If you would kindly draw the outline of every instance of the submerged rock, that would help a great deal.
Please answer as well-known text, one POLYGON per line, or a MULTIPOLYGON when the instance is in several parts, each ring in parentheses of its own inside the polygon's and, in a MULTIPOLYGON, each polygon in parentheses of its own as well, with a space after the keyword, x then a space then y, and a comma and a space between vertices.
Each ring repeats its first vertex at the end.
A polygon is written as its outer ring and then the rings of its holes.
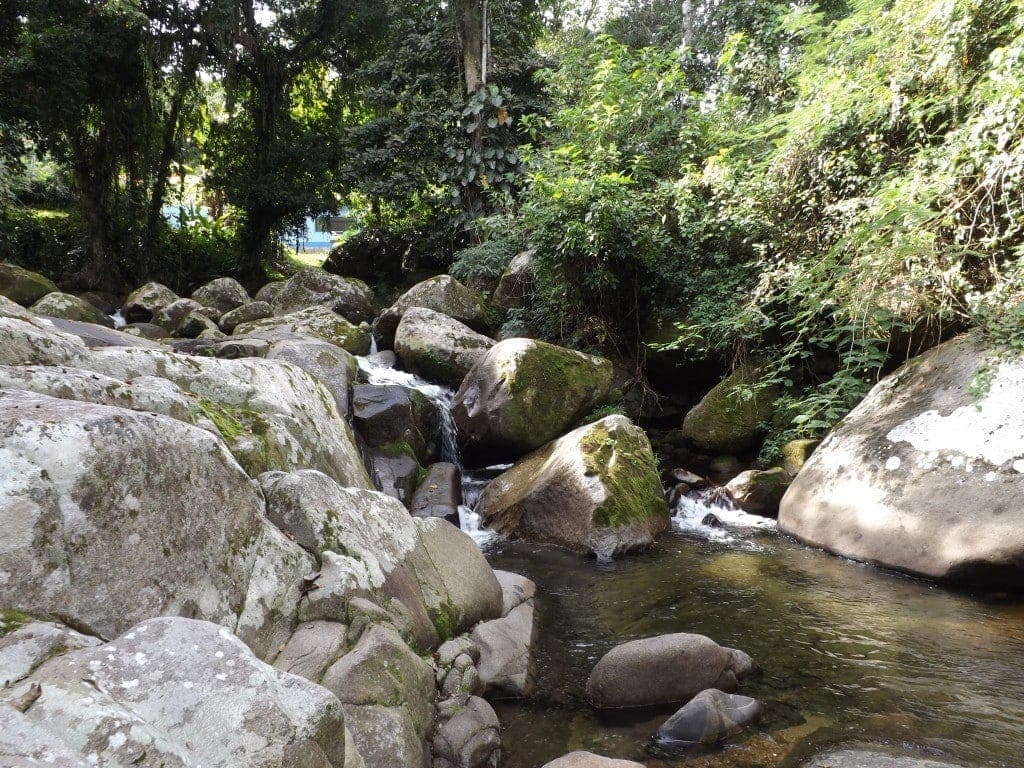
POLYGON ((757 722, 762 715, 763 707, 756 699, 736 694, 729 694, 713 688, 702 691, 670 717, 658 730, 655 738, 659 744, 672 748, 683 748, 695 746, 713 746, 742 731, 746 726, 757 722))
POLYGON ((394 343, 395 352, 405 367, 430 381, 457 387, 470 370, 495 343, 492 339, 476 332, 457 320, 430 309, 419 307, 413 307, 404 312, 396 332, 394 343))
MULTIPOLYGON (((171 765, 199 765, 226 768, 242 765, 299 768, 310 765, 343 768, 345 756, 344 725, 339 702, 328 690, 260 662, 245 645, 222 626, 183 618, 152 618, 138 624, 112 642, 63 653, 46 662, 22 682, 0 693, 4 711, 15 712, 9 704, 37 682, 44 693, 19 718, 22 732, 12 750, 0 735, 0 749, 5 755, 24 758, 58 748, 76 761, 65 765, 135 765, 153 768, 171 765)), ((10 734, 7 724, 1 724, 0 734, 10 734)))
POLYGON ((706 688, 714 688, 727 692, 736 691, 739 681, 756 670, 756 664, 744 652, 721 646, 703 635, 678 633, 631 641, 618 645, 601 658, 589 676, 586 689, 588 701, 597 709, 637 707, 688 701, 706 688))
POLYGON ((30 310, 39 315, 91 323, 112 328, 114 324, 112 319, 87 301, 71 294, 56 292, 45 295, 31 306, 30 310))
POLYGON ((585 751, 575 751, 545 764, 542 768, 644 768, 642 764, 633 761, 608 758, 585 751))
POLYGON ((50 293, 59 292, 59 288, 51 281, 43 275, 6 262, 0 262, 0 295, 4 296, 21 306, 28 307, 50 293))
POLYGON ((612 380, 612 364, 607 360, 531 339, 516 338, 499 342, 482 356, 462 382, 452 406, 452 411, 461 445, 465 447, 467 455, 477 456, 481 462, 487 457, 514 458, 541 446, 562 434, 606 397, 612 380))
POLYGON ((763 423, 769 421, 773 413, 775 394, 774 390, 758 388, 758 370, 749 364, 738 368, 709 391, 701 401, 686 414, 680 433, 698 450, 709 453, 743 454, 758 447, 763 433, 763 423))
POLYGON ((849 557, 932 578, 961 583, 987 581, 1010 587, 1024 586, 1024 507, 1020 504, 1024 488, 1024 360, 1019 356, 997 357, 978 334, 967 334, 949 341, 917 357, 878 384, 832 432, 807 461, 783 499, 779 516, 780 528, 804 542, 849 557))
POLYGON ((390 348, 395 341, 397 329, 406 312, 413 307, 425 308, 446 316, 477 331, 487 331, 486 317, 480 297, 457 280, 449 275, 438 275, 412 287, 381 314, 376 323, 375 330, 382 347, 390 348))
POLYGON ((647 546, 669 526, 668 512, 649 441, 643 431, 623 416, 610 416, 571 432, 527 457, 487 485, 475 509, 489 527, 506 536, 562 546, 575 551, 609 557, 647 546))
POLYGON ((802 765, 802 768, 964 768, 961 766, 946 762, 941 762, 924 757, 898 753, 881 748, 861 749, 860 748, 832 750, 817 756, 802 765))

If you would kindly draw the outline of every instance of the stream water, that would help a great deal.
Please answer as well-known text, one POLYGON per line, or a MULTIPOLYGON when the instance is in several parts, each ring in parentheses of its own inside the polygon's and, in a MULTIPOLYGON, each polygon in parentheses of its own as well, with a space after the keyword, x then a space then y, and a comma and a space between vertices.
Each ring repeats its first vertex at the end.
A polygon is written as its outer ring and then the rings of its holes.
MULTIPOLYGON (((838 743, 885 744, 980 767, 1019 768, 1024 760, 1024 604, 1000 602, 999 596, 959 593, 804 547, 778 534, 772 521, 711 504, 705 499, 684 499, 674 511, 674 529, 649 552, 602 563, 553 548, 501 540, 482 528, 471 508, 483 486, 505 466, 463 474, 462 527, 480 543, 493 566, 527 575, 538 584, 537 692, 529 701, 494 703, 502 724, 505 768, 535 768, 575 748, 640 761, 651 767, 752 768, 798 765, 806 756, 838 743), (700 633, 750 654, 763 666, 763 674, 742 684, 742 692, 762 700, 766 709, 761 724, 717 751, 687 756, 659 755, 646 747, 652 735, 675 707, 598 716, 586 703, 583 689, 592 666, 612 646, 632 639, 682 631, 700 633)), ((373 383, 399 383, 422 391, 446 413, 453 393, 402 372, 360 362, 373 383)), ((459 464, 453 424, 444 421, 446 459, 459 464)))

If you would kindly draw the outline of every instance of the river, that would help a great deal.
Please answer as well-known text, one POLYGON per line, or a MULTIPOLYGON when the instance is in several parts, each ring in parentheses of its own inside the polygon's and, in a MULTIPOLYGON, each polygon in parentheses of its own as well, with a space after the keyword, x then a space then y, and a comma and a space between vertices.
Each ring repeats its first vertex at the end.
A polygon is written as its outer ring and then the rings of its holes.
POLYGON ((1000 604, 997 598, 963 594, 811 550, 773 532, 755 531, 717 541, 677 532, 661 538, 654 551, 604 564, 546 547, 496 541, 486 544, 492 566, 522 573, 536 581, 540 589, 537 694, 531 702, 495 705, 503 726, 504 768, 534 768, 574 748, 643 761, 649 766, 763 767, 792 764, 824 745, 841 742, 884 743, 984 766, 1020 768, 1024 743, 1024 605, 1000 604), (660 758, 645 750, 645 743, 674 708, 599 718, 586 704, 582 693, 592 665, 614 645, 632 639, 679 631, 700 633, 753 655, 765 671, 740 689, 766 704, 762 725, 723 749, 690 758, 660 758))

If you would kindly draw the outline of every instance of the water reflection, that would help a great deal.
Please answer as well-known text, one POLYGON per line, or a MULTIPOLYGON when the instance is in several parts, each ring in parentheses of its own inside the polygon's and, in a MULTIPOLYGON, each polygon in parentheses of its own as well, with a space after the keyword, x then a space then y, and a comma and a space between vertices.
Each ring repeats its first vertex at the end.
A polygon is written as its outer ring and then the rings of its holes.
POLYGON ((637 759, 653 766, 681 765, 684 761, 652 757, 643 745, 672 710, 599 718, 583 702, 584 683, 595 661, 615 644, 635 638, 676 631, 698 632, 750 653, 764 666, 764 675, 743 685, 743 692, 763 700, 767 711, 759 731, 724 750, 685 761, 689 766, 777 766, 828 743, 853 740, 911 746, 984 766, 1019 767, 1024 726, 1024 606, 996 604, 810 550, 770 533, 753 533, 748 539, 755 547, 695 539, 676 533, 663 539, 655 552, 602 564, 556 550, 517 543, 493 543, 489 557, 494 566, 530 575, 542 589, 538 658, 539 698, 528 704, 504 704, 497 707, 505 730, 505 765, 509 768, 535 768, 569 750, 584 748, 610 756, 637 759))

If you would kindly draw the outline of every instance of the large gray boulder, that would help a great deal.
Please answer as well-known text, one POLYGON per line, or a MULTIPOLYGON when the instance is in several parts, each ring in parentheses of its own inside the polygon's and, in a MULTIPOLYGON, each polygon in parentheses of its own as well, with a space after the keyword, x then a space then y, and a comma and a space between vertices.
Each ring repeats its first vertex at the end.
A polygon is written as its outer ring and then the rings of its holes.
POLYGON ((411 288, 382 313, 375 324, 375 331, 382 348, 390 348, 395 340, 396 331, 403 316, 411 308, 416 307, 425 308, 447 316, 477 331, 487 331, 487 324, 483 304, 479 296, 450 275, 439 275, 419 283, 411 288))
POLYGON ((346 415, 350 412, 351 392, 358 373, 358 363, 354 356, 337 346, 317 339, 291 339, 275 342, 266 350, 265 359, 283 361, 299 367, 313 376, 329 390, 340 414, 346 415))
POLYGON ((0 302, 0 364, 9 365, 37 364, 44 365, 73 365, 84 357, 88 351, 82 341, 76 336, 58 331, 52 321, 35 316, 20 308, 14 309, 0 302))
POLYGON ((171 304, 179 298, 172 290, 157 282, 149 282, 131 292, 125 300, 123 308, 123 313, 127 322, 150 322, 158 311, 171 304))
POLYGON ((504 309, 520 308, 526 306, 536 287, 536 275, 533 262, 533 251, 524 251, 517 254, 511 261, 501 276, 491 298, 496 305, 504 309))
POLYGON ((273 309, 266 301, 251 301, 225 313, 219 318, 218 323, 219 328, 226 333, 231 334, 238 325, 263 319, 273 316, 273 309))
POLYGON ((152 322, 165 330, 165 336, 173 333, 185 317, 191 313, 202 309, 203 305, 191 298, 180 298, 157 310, 153 315, 152 322))
POLYGON ((277 316, 314 306, 322 306, 342 316, 355 325, 372 321, 376 315, 377 307, 373 292, 367 284, 361 280, 337 276, 316 267, 307 267, 300 270, 282 284, 273 296, 271 303, 277 316))
MULTIPOLYGON (((110 643, 72 650, 47 661, 27 678, 1 692, 2 710, 13 712, 10 703, 26 693, 32 684, 41 684, 43 693, 17 721, 24 735, 13 754, 17 765, 30 765, 28 757, 59 749, 65 765, 130 765, 148 768, 201 765, 216 768, 260 766, 344 768, 345 760, 345 728, 339 701, 326 689, 263 663, 225 628, 206 622, 182 618, 151 618, 140 623, 110 643)), ((0 724, 0 732, 8 732, 7 724, 0 724)))
POLYGON ((395 352, 406 368, 433 382, 457 386, 469 371, 495 343, 492 339, 474 331, 464 324, 442 313, 422 307, 412 307, 405 311, 395 333, 394 344, 395 352))
POLYGON ((215 309, 218 317, 250 302, 251 298, 243 286, 235 279, 228 277, 223 277, 212 280, 195 290, 192 294, 192 298, 203 306, 215 309))
POLYGON ((737 507, 749 513, 770 516, 777 515, 780 503, 791 481, 791 475, 780 467, 773 467, 767 470, 747 470, 737 475, 726 484, 725 491, 728 496, 737 507))
POLYGON ((735 692, 739 681, 756 670, 754 662, 743 652, 721 646, 705 636, 685 633, 678 633, 631 641, 618 645, 600 659, 588 678, 586 689, 588 700, 597 709, 638 707, 688 701, 706 688, 716 688, 725 692, 735 692))
POLYGON ((140 338, 121 331, 97 324, 61 318, 47 318, 48 323, 55 331, 77 337, 89 348, 114 347, 138 347, 154 349, 167 349, 164 345, 145 338, 140 338))
POLYGON ((237 324, 232 333, 236 336, 254 336, 273 341, 297 337, 314 337, 335 345, 353 354, 360 355, 365 354, 370 350, 371 338, 368 326, 356 326, 340 315, 323 306, 314 306, 287 314, 237 324))
POLYGON ((160 614, 188 614, 234 627, 245 601, 257 543, 263 534, 262 501, 257 489, 216 436, 188 424, 164 416, 4 389, 0 393, 0 527, 6 532, 0 541, 0 605, 34 614, 55 616, 102 636, 112 637, 138 621, 160 614))
POLYGON ((252 477, 268 470, 319 469, 346 486, 368 488, 372 487, 350 427, 338 410, 331 393, 305 371, 288 363, 255 359, 231 360, 181 355, 158 350, 109 348, 92 351, 79 366, 124 381, 143 376, 156 376, 170 380, 182 389, 197 396, 203 413, 215 424, 234 455, 252 477))
POLYGON ((6 262, 0 262, 0 295, 24 307, 28 307, 46 295, 60 290, 55 284, 43 275, 6 262))
POLYGON ((0 630, 5 633, 0 638, 0 691, 24 679, 48 659, 65 652, 98 645, 103 642, 97 638, 82 634, 60 623, 37 621, 24 617, 24 623, 18 625, 17 621, 4 623, 0 630))
POLYGON ((855 559, 950 582, 992 581, 1005 586, 1024 583, 1024 453, 1024 359, 1019 355, 997 356, 977 334, 964 334, 917 357, 878 384, 810 456, 783 499, 779 516, 780 528, 804 542, 855 559))
POLYGON ((503 459, 514 458, 539 447, 562 434, 607 397, 612 381, 612 364, 607 360, 531 339, 515 338, 499 342, 482 355, 462 382, 452 406, 452 410, 460 441, 468 455, 477 456, 482 461, 488 458, 503 459))
POLYGON ((646 547, 669 526, 668 511, 650 444, 644 432, 623 416, 610 416, 579 428, 521 460, 511 469, 494 479, 484 490, 475 509, 488 527, 506 536, 561 546, 579 552, 608 557, 646 547))
POLYGON ((81 321, 113 328, 113 320, 87 301, 71 294, 56 292, 47 294, 31 305, 30 310, 36 314, 49 317, 81 321))

